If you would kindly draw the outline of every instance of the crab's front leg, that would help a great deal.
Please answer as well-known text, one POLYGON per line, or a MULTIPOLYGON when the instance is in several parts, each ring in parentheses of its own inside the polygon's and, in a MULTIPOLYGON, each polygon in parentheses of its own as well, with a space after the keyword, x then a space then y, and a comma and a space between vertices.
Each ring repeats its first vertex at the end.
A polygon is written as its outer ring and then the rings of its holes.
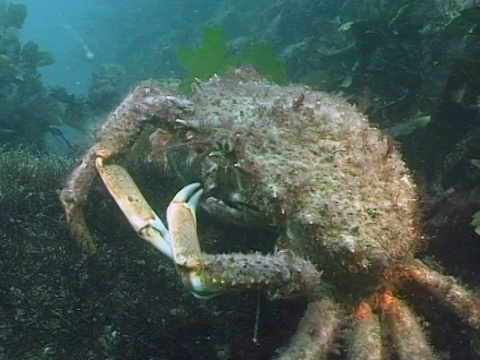
POLYGON ((195 211, 200 199, 202 192, 200 183, 193 183, 180 190, 170 204, 167 210, 167 219, 173 258, 184 285, 191 290, 196 297, 205 298, 211 297, 223 292, 259 288, 267 290, 270 298, 281 298, 307 295, 319 289, 320 273, 310 262, 298 257, 290 251, 281 251, 267 255, 256 253, 244 254, 240 253, 218 254, 208 254, 201 251, 196 229, 196 220, 195 211))
POLYGON ((96 158, 96 168, 106 188, 125 216, 134 230, 140 237, 149 242, 169 258, 173 260, 173 257, 169 234, 167 229, 161 220, 152 209, 127 171, 122 167, 116 164, 105 164, 103 158, 96 158))
POLYGON ((318 289, 320 274, 309 261, 299 258, 289 251, 281 251, 274 254, 266 255, 257 253, 247 254, 238 253, 213 255, 201 252, 196 227, 197 223, 195 211, 202 194, 201 184, 195 183, 188 185, 178 192, 167 209, 168 230, 151 208, 125 169, 115 164, 105 164, 102 158, 97 158, 96 167, 106 187, 138 235, 151 243, 174 262, 184 285, 198 298, 208 298, 223 292, 259 288, 267 290, 272 298, 288 297, 306 295, 318 289))
POLYGON ((89 232, 83 216, 82 206, 86 201, 89 189, 96 175, 96 162, 98 158, 107 160, 127 152, 135 142, 147 123, 152 119, 156 119, 167 125, 183 113, 191 110, 192 104, 187 100, 181 97, 170 95, 153 83, 145 82, 131 91, 117 108, 111 112, 106 120, 95 134, 95 141, 83 156, 66 181, 61 193, 60 199, 65 210, 66 218, 75 238, 86 250, 95 251, 96 245, 89 232))

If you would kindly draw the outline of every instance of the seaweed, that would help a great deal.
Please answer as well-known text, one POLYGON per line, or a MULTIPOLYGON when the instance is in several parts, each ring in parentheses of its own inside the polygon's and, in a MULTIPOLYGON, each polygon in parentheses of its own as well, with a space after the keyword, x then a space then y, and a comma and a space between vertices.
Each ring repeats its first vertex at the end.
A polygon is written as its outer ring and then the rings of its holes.
POLYGON ((19 31, 27 14, 27 8, 21 4, 11 4, 4 0, 0 0, 0 144, 8 145, 14 147, 20 144, 28 144, 39 149, 46 149, 45 139, 47 134, 58 136, 64 140, 58 127, 67 123, 76 125, 80 128, 85 119, 83 108, 84 101, 80 98, 64 100, 55 98, 54 91, 44 84, 39 68, 51 65, 56 61, 52 52, 42 50, 36 42, 29 41, 22 45, 19 31))
POLYGON ((33 70, 37 68, 51 65, 55 62, 55 58, 53 53, 49 51, 41 51, 38 46, 35 42, 29 41, 23 46, 21 54, 23 66, 27 69, 33 70))
POLYGON ((242 63, 252 65, 264 76, 265 76, 275 83, 281 85, 287 83, 286 68, 285 61, 278 57, 267 44, 263 43, 250 41, 245 44, 242 55, 242 63))
POLYGON ((238 67, 244 65, 250 65, 257 69, 263 76, 278 84, 285 84, 287 81, 285 62, 275 54, 267 44, 258 42, 251 41, 247 42, 241 51, 229 55, 227 38, 221 26, 211 26, 203 30, 203 35, 201 44, 196 48, 192 48, 185 46, 177 46, 177 54, 179 62, 188 71, 188 75, 181 85, 181 90, 187 93, 191 91, 191 86, 195 79, 206 80, 216 74, 220 75, 226 72, 229 68, 238 67))

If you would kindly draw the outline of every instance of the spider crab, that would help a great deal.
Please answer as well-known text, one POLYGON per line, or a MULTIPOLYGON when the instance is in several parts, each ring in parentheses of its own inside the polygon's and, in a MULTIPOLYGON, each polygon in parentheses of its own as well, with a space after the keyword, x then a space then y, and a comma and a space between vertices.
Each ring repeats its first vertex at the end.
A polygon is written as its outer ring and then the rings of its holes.
POLYGON ((61 195, 67 218, 76 238, 88 248, 95 249, 83 219, 81 208, 93 178, 99 173, 105 185, 139 236, 150 242, 175 264, 182 281, 196 296, 205 298, 224 292, 256 288, 265 290, 271 299, 305 296, 310 300, 307 310, 289 344, 280 351, 279 359, 325 359, 335 347, 342 329, 348 328, 345 346, 348 359, 383 359, 395 352, 400 359, 425 360, 437 358, 416 316, 406 303, 397 296, 398 290, 413 282, 430 293, 476 331, 480 328, 480 300, 451 277, 434 270, 414 256, 423 239, 420 229, 417 192, 407 168, 390 140, 340 97, 294 85, 282 87, 266 82, 248 70, 239 70, 197 85, 189 100, 153 83, 145 83, 135 87, 97 132, 95 141, 68 179, 61 195), (113 161, 138 141, 148 122, 159 128, 150 135, 151 159, 161 166, 173 166, 182 158, 189 164, 184 168, 199 181, 186 186, 177 193, 167 209, 167 227, 154 213, 125 169, 113 161), (210 254, 202 252, 197 235, 195 210, 198 203, 207 212, 238 222, 275 227, 278 231, 277 247, 269 254, 252 253, 210 254))

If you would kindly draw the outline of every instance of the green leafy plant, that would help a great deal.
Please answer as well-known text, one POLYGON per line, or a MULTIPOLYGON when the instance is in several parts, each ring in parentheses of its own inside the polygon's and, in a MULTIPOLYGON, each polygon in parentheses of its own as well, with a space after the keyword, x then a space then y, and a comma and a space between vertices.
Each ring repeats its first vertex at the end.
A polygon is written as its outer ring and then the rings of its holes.
POLYGON ((204 29, 202 43, 196 48, 192 48, 185 46, 177 46, 177 54, 180 64, 188 70, 188 78, 182 83, 181 88, 185 92, 189 92, 194 79, 206 80, 215 74, 223 74, 230 68, 248 64, 256 68, 260 73, 276 83, 283 84, 287 82, 285 62, 277 56, 266 44, 251 41, 246 43, 242 51, 231 55, 228 52, 228 45, 227 38, 221 26, 214 26, 204 29))
POLYGON ((267 44, 251 41, 246 44, 243 50, 241 64, 251 64, 263 75, 268 77, 272 81, 278 84, 284 84, 287 82, 286 67, 284 60, 278 57, 270 48, 267 44))

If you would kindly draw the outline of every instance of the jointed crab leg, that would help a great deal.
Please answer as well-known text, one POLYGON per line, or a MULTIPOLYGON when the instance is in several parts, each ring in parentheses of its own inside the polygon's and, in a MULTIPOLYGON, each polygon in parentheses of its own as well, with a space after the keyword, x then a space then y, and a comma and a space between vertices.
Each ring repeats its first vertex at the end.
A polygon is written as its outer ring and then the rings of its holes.
POLYGON ((75 239, 87 250, 94 251, 96 246, 87 229, 81 208, 86 199, 91 184, 96 175, 95 160, 100 157, 106 159, 127 152, 149 121, 154 118, 160 119, 165 122, 173 122, 182 112, 191 110, 191 103, 184 98, 165 94, 165 91, 152 82, 145 82, 131 91, 114 111, 110 113, 107 119, 95 135, 95 142, 88 151, 84 154, 79 163, 67 180, 61 193, 60 198, 65 210, 67 221, 71 228, 75 239))
POLYGON ((453 277, 442 274, 426 266, 419 260, 415 260, 403 268, 405 277, 414 281, 431 293, 440 301, 443 303, 474 329, 480 330, 480 300, 477 295, 469 291, 459 284, 453 277))
POLYGON ((270 297, 275 298, 307 295, 318 288, 320 274, 310 262, 300 258, 288 251, 281 251, 274 254, 266 255, 257 253, 251 254, 223 254, 215 255, 202 253, 196 231, 196 221, 195 210, 202 192, 198 183, 194 183, 186 186, 176 194, 167 211, 167 221, 170 235, 173 257, 184 285, 191 290, 194 295, 201 298, 210 297, 222 292, 252 288, 262 288, 268 290, 270 297))
POLYGON ((382 312, 385 323, 389 331, 389 334, 393 342, 400 360, 436 360, 437 358, 433 352, 427 339, 416 317, 408 307, 400 300, 390 293, 386 292, 380 297, 379 306, 382 312))
POLYGON ((96 158, 96 164, 97 170, 109 192, 137 234, 142 238, 148 241, 165 255, 173 260, 172 248, 170 243, 168 230, 160 219, 150 207, 133 180, 124 168, 115 164, 104 164, 103 158, 96 158))
POLYGON ((194 183, 185 187, 178 192, 171 202, 167 210, 167 223, 169 224, 174 262, 179 266, 190 268, 196 268, 202 266, 202 255, 196 229, 197 224, 196 219, 195 210, 203 191, 199 183, 194 183))
POLYGON ((350 359, 361 360, 380 360, 384 358, 384 352, 382 344, 382 336, 379 316, 373 312, 373 310, 367 302, 361 302, 357 307, 353 315, 353 328, 350 335, 348 351, 350 359))
POLYGON ((268 255, 258 254, 226 254, 214 255, 202 253, 197 235, 195 211, 202 193, 201 185, 197 183, 188 185, 179 191, 167 209, 168 230, 151 208, 126 170, 120 166, 107 163, 99 156, 95 163, 98 171, 106 187, 138 235, 151 243, 164 254, 175 262, 178 271, 185 286, 190 289, 196 297, 207 298, 222 292, 252 288, 263 288, 268 290, 270 297, 275 298, 307 295, 318 289, 320 274, 310 262, 300 258, 287 250, 268 255))
POLYGON ((96 251, 96 245, 89 232, 85 220, 82 208, 82 205, 86 202, 88 190, 96 175, 95 164, 96 153, 98 146, 94 144, 83 156, 80 162, 70 175, 61 191, 60 198, 65 211, 66 220, 74 238, 85 250, 92 252, 96 251))
POLYGON ((127 172, 121 166, 106 163, 102 157, 97 157, 95 163, 98 171, 105 185, 134 229, 141 237, 150 242, 163 253, 174 261, 184 284, 196 296, 202 298, 213 296, 221 292, 254 288, 262 288, 268 291, 271 298, 289 297, 307 295, 318 289, 320 273, 311 262, 296 256, 292 252, 284 250, 270 255, 256 254, 226 254, 214 255, 202 253, 197 235, 195 211, 202 193, 201 185, 197 183, 188 185, 179 191, 167 209, 168 230, 150 207, 127 172))
POLYGON ((339 306, 329 299, 322 299, 310 303, 300 323, 296 332, 287 348, 276 360, 302 359, 307 360, 326 359, 328 354, 332 348, 339 335, 340 326, 344 315, 339 308, 339 306))

